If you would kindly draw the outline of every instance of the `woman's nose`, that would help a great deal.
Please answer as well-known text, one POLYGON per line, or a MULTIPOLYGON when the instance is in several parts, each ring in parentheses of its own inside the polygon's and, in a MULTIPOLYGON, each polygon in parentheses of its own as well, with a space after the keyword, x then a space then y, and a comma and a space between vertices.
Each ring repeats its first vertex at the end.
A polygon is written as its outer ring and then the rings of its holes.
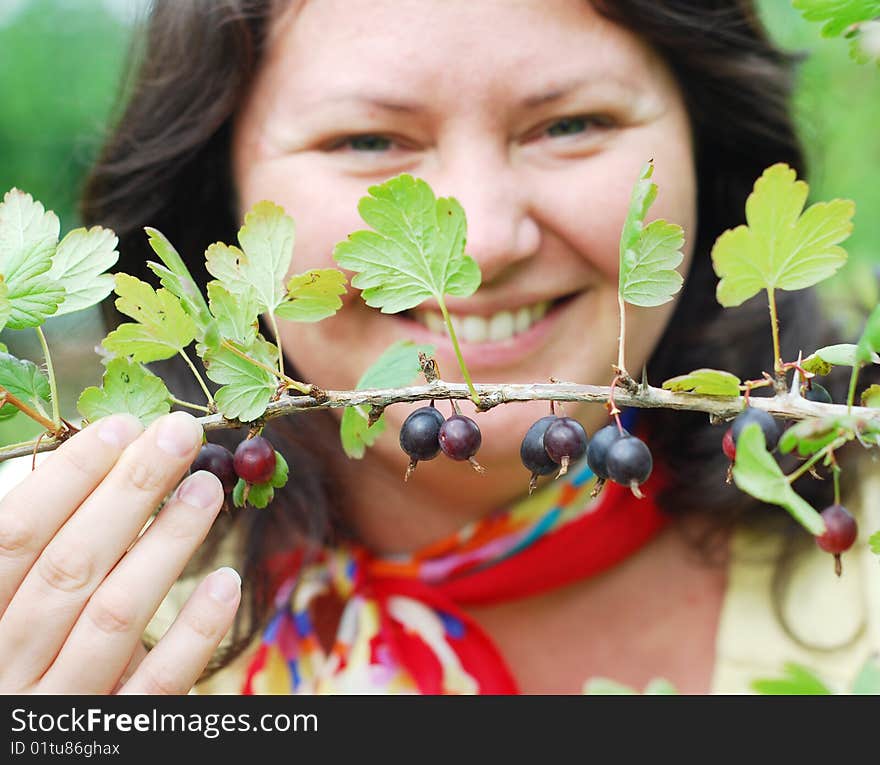
POLYGON ((540 244, 540 230, 533 216, 529 188, 509 165, 498 159, 476 160, 471 154, 428 180, 437 196, 453 196, 464 207, 467 223, 466 253, 477 261, 481 270, 483 283, 488 284, 503 278, 507 272, 514 270, 525 261, 534 256, 540 244))

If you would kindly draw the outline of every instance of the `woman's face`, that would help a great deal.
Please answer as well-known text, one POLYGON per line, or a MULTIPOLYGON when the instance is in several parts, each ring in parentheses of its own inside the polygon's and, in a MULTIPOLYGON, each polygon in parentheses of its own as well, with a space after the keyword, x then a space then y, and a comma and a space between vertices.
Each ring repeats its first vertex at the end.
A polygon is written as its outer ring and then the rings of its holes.
MULTIPOLYGON (((633 184, 645 163, 653 157, 660 196, 648 216, 680 223, 686 231, 685 273, 694 236, 696 192, 691 136, 682 94, 666 66, 639 38, 601 18, 584 0, 323 0, 292 4, 274 23, 266 58, 238 120, 233 140, 234 168, 241 214, 262 198, 278 203, 295 219, 297 235, 291 272, 334 266, 332 251, 350 232, 366 227, 356 210, 368 187, 404 172, 426 179, 437 195, 458 198, 467 215, 467 252, 480 264, 483 285, 472 298, 447 300, 459 324, 464 356, 476 382, 545 382, 549 379, 609 385, 617 355, 618 322, 617 281, 619 238, 633 184)), ((330 389, 349 389, 390 344, 405 338, 434 344, 443 378, 462 380, 450 344, 438 327, 438 313, 430 308, 391 316, 367 307, 356 290, 350 289, 342 309, 333 318, 315 324, 281 323, 279 330, 285 351, 307 381, 330 389)), ((484 435, 479 460, 500 477, 519 467, 518 441, 529 425, 549 410, 546 402, 501 406, 477 416, 484 435)), ((672 303, 654 309, 627 308, 627 369, 638 378, 671 315, 672 303)), ((401 474, 406 461, 396 441, 400 423, 414 407, 400 404, 385 411, 390 426, 371 456, 401 474)), ((421 480, 447 486, 449 480, 470 482, 468 466, 437 459, 415 474, 421 480)), ((608 420, 603 406, 566 407, 591 431, 608 420)), ((525 478, 512 491, 522 493, 525 478)))

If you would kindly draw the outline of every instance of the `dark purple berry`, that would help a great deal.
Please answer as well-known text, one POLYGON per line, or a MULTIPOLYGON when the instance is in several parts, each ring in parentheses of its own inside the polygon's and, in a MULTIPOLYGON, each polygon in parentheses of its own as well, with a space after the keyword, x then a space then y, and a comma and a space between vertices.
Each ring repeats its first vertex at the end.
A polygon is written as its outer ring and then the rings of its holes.
POLYGON ((833 403, 833 400, 828 390, 823 386, 817 383, 812 383, 810 389, 805 392, 804 398, 810 401, 829 404, 833 403))
POLYGON ((232 491, 237 482, 238 477, 235 471, 233 454, 225 447, 219 444, 209 443, 204 443, 190 468, 191 474, 203 469, 212 473, 221 481, 224 492, 228 493, 232 491))
POLYGON ((775 419, 766 411, 752 407, 748 407, 735 418, 732 425, 732 438, 736 445, 740 434, 745 426, 753 422, 758 424, 763 431, 767 450, 772 451, 777 445, 780 435, 780 428, 775 419))
POLYGON ((608 450, 606 458, 607 469, 609 478, 619 484, 626 486, 637 486, 645 482, 651 474, 653 463, 651 452, 644 442, 633 436, 627 436, 616 440, 608 450))
POLYGON ((433 459, 440 453, 439 433, 445 417, 434 406, 424 406, 413 411, 405 420, 401 428, 399 438, 400 445, 403 450, 413 461, 424 461, 433 459))
POLYGON ((595 475, 604 480, 609 478, 607 466, 607 455, 609 448, 621 438, 630 436, 629 432, 624 429, 622 434, 615 423, 602 428, 595 433, 589 443, 587 450, 587 459, 589 467, 595 475))
POLYGON ((446 419, 440 428, 438 437, 441 449, 446 455, 455 460, 463 461, 468 460, 476 454, 481 444, 481 435, 480 430, 476 422, 470 418, 463 415, 457 414, 446 419))
POLYGON ((840 554, 850 549, 856 540, 857 534, 857 522, 845 507, 839 504, 834 504, 824 509, 821 514, 826 526, 826 530, 824 534, 816 538, 816 542, 821 549, 832 554, 840 554))
POLYGON ((520 452, 522 463, 532 474, 537 476, 550 474, 558 469, 558 464, 551 459, 544 447, 544 435, 549 426, 559 419, 554 415, 549 415, 541 418, 531 425, 527 431, 522 441, 520 452))
POLYGON ((272 444, 265 438, 260 435, 240 442, 234 453, 234 466, 236 474, 245 481, 254 484, 264 483, 270 479, 274 473, 276 465, 276 455, 272 444))
POLYGON ((585 453, 588 445, 588 437, 582 425, 576 420, 566 417, 561 417, 549 425, 544 434, 544 447, 549 457, 557 464, 562 464, 565 457, 571 463, 577 462, 585 453))

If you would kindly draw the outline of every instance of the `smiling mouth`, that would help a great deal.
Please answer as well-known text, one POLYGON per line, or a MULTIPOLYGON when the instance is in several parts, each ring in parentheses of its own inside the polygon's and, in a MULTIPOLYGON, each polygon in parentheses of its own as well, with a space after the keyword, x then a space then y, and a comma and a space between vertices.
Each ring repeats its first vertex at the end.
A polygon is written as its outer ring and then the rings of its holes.
MULTIPOLYGON (((526 333, 551 311, 571 301, 577 294, 573 293, 553 300, 543 300, 511 310, 503 310, 488 316, 450 313, 450 318, 457 337, 463 342, 470 344, 495 343, 514 339, 518 336, 526 333)), ((405 311, 403 315, 417 322, 436 335, 447 335, 444 318, 439 310, 417 308, 405 311)))

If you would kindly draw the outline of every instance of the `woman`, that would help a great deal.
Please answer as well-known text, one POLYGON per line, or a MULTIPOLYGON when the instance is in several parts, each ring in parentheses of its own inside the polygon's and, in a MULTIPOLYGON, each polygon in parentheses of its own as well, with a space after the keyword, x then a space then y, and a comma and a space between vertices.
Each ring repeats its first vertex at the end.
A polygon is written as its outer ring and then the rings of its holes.
MULTIPOLYGON (((518 382, 555 378, 607 385, 616 350, 617 242, 631 186, 644 162, 653 157, 661 195, 651 212, 685 228, 685 289, 674 303, 629 316, 627 366, 656 381, 706 365, 754 378, 771 357, 764 307, 756 302, 721 314, 708 252, 718 233, 741 222, 744 199, 764 167, 783 160, 803 173, 803 160, 786 111, 790 61, 768 42, 746 2, 400 2, 239 2, 155 5, 143 57, 123 114, 85 190, 84 217, 119 233, 122 270, 149 280, 143 225, 163 230, 203 282, 203 251, 213 240, 232 242, 243 214, 258 199, 273 199, 297 220, 296 270, 329 265, 333 245, 361 226, 355 207, 368 186, 405 171, 428 180, 438 195, 454 195, 468 214, 468 251, 480 264, 484 284, 473 298, 449 305, 462 323, 466 358, 478 379, 518 382), (489 337, 524 308, 529 314, 513 344, 489 337)), ((339 450, 336 415, 324 411, 270 422, 264 432, 295 468, 269 512, 239 512, 219 518, 165 606, 172 607, 210 563, 231 561, 243 572, 245 605, 210 670, 234 661, 195 688, 204 692, 579 692, 589 677, 604 676, 640 687, 660 675, 691 694, 731 688, 729 639, 751 631, 735 598, 758 591, 741 585, 742 569, 728 564, 750 527, 776 541, 805 538, 787 519, 725 484, 720 430, 703 417, 660 410, 629 414, 659 462, 648 498, 640 503, 607 488, 592 505, 585 471, 526 500, 524 472, 511 441, 547 410, 539 403, 481 413, 483 477, 447 460, 432 461, 404 486, 396 433, 411 407, 389 407, 387 433, 362 461, 348 461, 339 450), (530 543, 497 551, 496 521, 529 536, 530 543), (555 525, 540 525, 558 507, 555 525)), ((213 522, 220 502, 217 482, 198 472, 114 569, 151 507, 182 476, 198 445, 198 427, 179 413, 100 451, 95 425, 60 449, 52 465, 75 476, 83 449, 99 449, 99 458, 40 529, 4 580, 9 604, 0 625, 0 658, 18 660, 3 678, 6 687, 85 692, 188 692, 199 676, 239 604, 229 572, 213 573, 198 587, 169 634, 147 654, 137 639, 213 522), (37 597, 64 613, 35 645, 23 646, 37 597), (140 491, 134 516, 119 520, 108 508, 127 484, 140 491), (75 507, 109 470, 109 475, 77 514, 75 507), (145 460, 165 443, 167 457, 145 460)), ((353 289, 338 316, 315 325, 280 325, 279 333, 298 377, 328 388, 350 388, 387 345, 403 336, 434 342, 445 377, 456 380, 446 339, 434 332, 430 304, 401 317, 368 310, 353 289)), ((784 357, 824 344, 812 294, 787 294, 780 307, 784 357)), ((38 480, 42 465, 3 507, 44 506, 52 489, 38 480)), ((604 408, 584 406, 568 410, 592 432, 607 421, 604 408)), ((815 481, 797 487, 815 507, 830 504, 829 487, 815 481)), ((169 363, 156 370, 184 397, 189 374, 169 363)), ((869 645, 861 631, 847 650, 853 658, 869 645)))

